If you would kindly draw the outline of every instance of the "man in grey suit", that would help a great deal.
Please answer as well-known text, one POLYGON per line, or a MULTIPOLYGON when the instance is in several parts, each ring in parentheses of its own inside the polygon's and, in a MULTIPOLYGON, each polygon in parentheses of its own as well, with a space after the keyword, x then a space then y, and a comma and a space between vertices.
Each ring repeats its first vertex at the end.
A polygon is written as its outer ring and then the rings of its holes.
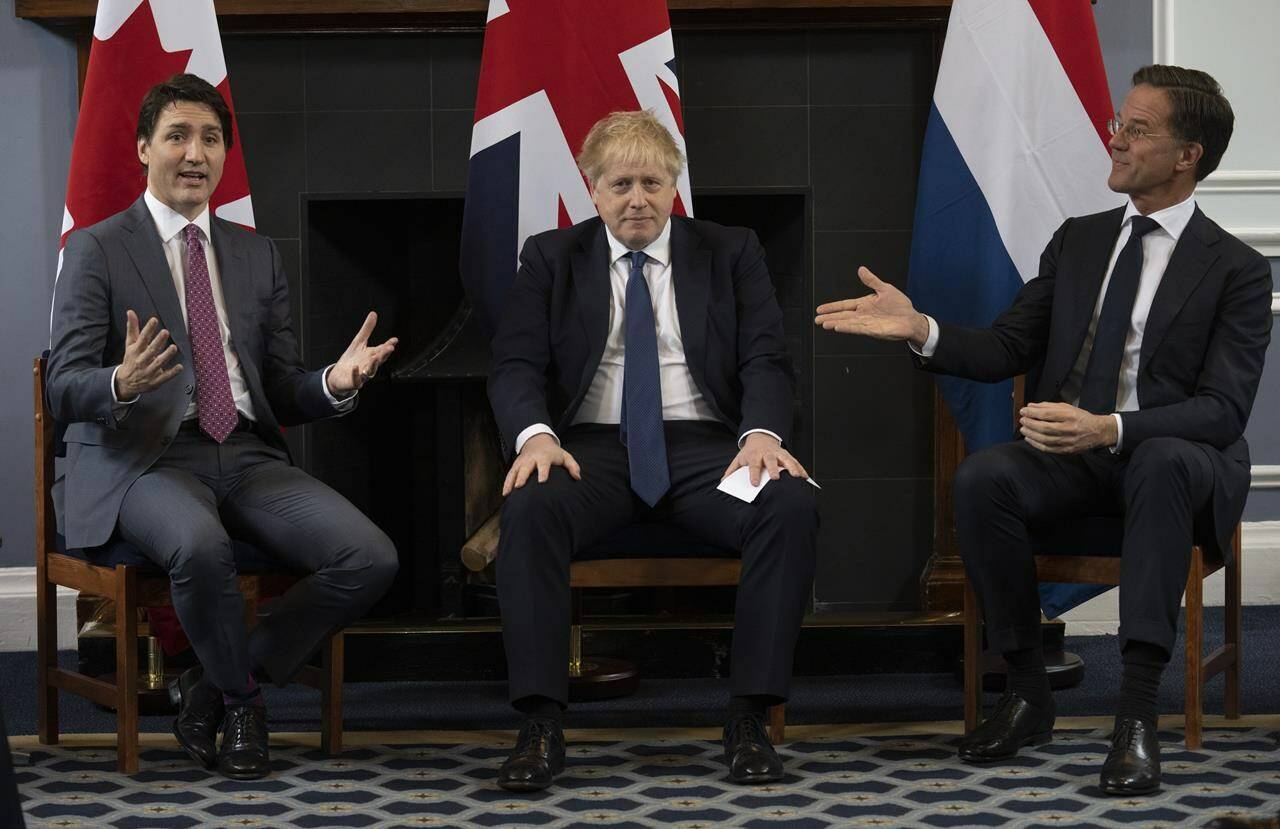
POLYGON ((287 683, 326 634, 360 617, 385 592, 397 570, 397 553, 388 537, 341 495, 291 465, 279 427, 342 414, 355 406, 355 394, 395 349, 396 339, 369 346, 377 315, 371 313, 345 353, 323 372, 304 369, 291 326, 286 280, 274 242, 210 215, 209 204, 234 137, 230 110, 216 89, 195 75, 178 75, 150 89, 141 107, 136 135, 139 158, 146 171, 146 191, 129 209, 68 237, 54 300, 48 390, 53 415, 67 424, 65 481, 60 516, 68 548, 94 548, 118 536, 168 570, 174 607, 201 663, 177 683, 182 705, 173 731, 196 762, 242 780, 269 773, 266 717, 258 680, 287 683), (307 574, 270 609, 247 636, 230 536, 250 542, 291 570, 307 574))

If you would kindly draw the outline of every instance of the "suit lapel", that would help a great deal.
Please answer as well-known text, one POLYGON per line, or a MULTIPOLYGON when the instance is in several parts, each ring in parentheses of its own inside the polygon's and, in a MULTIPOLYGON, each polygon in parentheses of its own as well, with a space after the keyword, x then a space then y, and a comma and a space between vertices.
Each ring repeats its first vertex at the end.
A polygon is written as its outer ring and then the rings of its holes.
POLYGON ((694 377, 702 384, 706 351, 705 344, 708 300, 711 277, 711 253, 702 247, 701 238, 684 222, 673 216, 670 220, 673 224, 671 238, 672 270, 681 338, 687 364, 694 377))
POLYGON ((220 284, 228 315, 232 341, 235 342, 237 335, 242 335, 254 325, 256 309, 253 303, 254 296, 247 271, 247 259, 239 239, 225 228, 220 220, 211 217, 211 239, 216 258, 220 284))
POLYGON ((580 382, 579 397, 586 392, 597 370, 607 339, 609 328, 609 312, 611 301, 609 248, 605 236, 605 229, 602 222, 598 222, 595 232, 587 235, 582 246, 572 256, 571 273, 579 307, 578 312, 586 333, 588 345, 588 355, 580 382))
POLYGON ((1072 307, 1071 339, 1070 359, 1074 362, 1083 344, 1098 298, 1119 233, 1125 210, 1121 207, 1107 213, 1102 218, 1104 232, 1083 234, 1089 246, 1083 255, 1075 287, 1075 301, 1072 307))
MULTIPOLYGON (((158 231, 143 198, 139 198, 129 210, 132 223, 125 245, 139 273, 142 283, 150 296, 161 323, 170 333, 171 340, 179 349, 179 360, 184 355, 191 355, 190 343, 184 317, 182 313, 173 279, 158 231)), ((145 325, 147 319, 139 319, 140 325, 145 325)))
POLYGON ((1174 249, 1153 299, 1144 330, 1141 349, 1140 365, 1144 364, 1156 350, 1173 320, 1202 279, 1216 257, 1211 247, 1217 240, 1217 234, 1198 206, 1174 249))

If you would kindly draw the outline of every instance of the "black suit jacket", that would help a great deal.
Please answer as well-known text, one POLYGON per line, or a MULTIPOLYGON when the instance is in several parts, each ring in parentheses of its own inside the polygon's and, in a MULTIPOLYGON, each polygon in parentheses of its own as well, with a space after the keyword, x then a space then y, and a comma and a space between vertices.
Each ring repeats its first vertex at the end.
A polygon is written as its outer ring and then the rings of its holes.
MULTIPOLYGON (((55 293, 48 370, 48 396, 53 416, 66 425, 67 454, 59 514, 69 547, 92 547, 104 544, 113 531, 124 494, 132 483, 163 453, 177 431, 195 388, 194 364, 185 322, 161 241, 145 202, 141 196, 130 208, 68 237, 55 293), (143 324, 154 315, 170 332, 183 373, 133 402, 124 418, 117 420, 110 376, 124 356, 126 310, 133 309, 143 324)), ((284 450, 280 427, 337 414, 322 388, 321 372, 309 372, 302 366, 291 324, 287 280, 273 241, 211 216, 210 227, 231 334, 263 439, 284 450)))
MULTIPOLYGON (((560 431, 571 423, 595 375, 606 343, 611 302, 609 248, 604 223, 597 217, 566 229, 549 231, 530 237, 521 253, 519 270, 505 302, 503 315, 491 344, 492 360, 487 390, 509 454, 519 433, 534 423, 546 423, 560 431)), ((688 366, 699 390, 720 421, 738 434, 753 428, 764 428, 790 441, 795 376, 785 349, 781 313, 759 241, 752 231, 672 215, 671 243, 674 285, 682 339, 688 366)))
MULTIPOLYGON (((1123 412, 1122 452, 1129 453, 1149 438, 1165 436, 1187 439, 1205 445, 1214 464, 1213 533, 1223 551, 1243 511, 1250 480, 1250 459, 1244 432, 1260 380, 1272 325, 1270 265, 1264 257, 1220 228, 1197 208, 1175 247, 1150 309, 1143 335, 1137 378, 1138 411, 1123 412)), ((1043 252, 1039 275, 1022 287, 1013 304, 987 329, 942 325, 935 354, 917 363, 929 370, 993 383, 1026 372, 1029 402, 1060 400, 1059 392, 1080 353, 1125 210, 1118 209, 1065 221, 1043 252)))

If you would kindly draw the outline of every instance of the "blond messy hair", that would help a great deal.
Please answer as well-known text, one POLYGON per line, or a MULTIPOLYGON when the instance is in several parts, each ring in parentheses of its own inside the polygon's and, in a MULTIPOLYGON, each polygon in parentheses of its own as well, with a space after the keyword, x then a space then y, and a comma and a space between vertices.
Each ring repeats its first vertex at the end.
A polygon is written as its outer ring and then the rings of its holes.
POLYGON ((593 186, 599 181, 607 167, 613 164, 657 164, 669 173, 673 181, 679 177, 686 160, 684 155, 670 133, 651 110, 613 112, 593 125, 586 137, 577 159, 579 168, 593 186))

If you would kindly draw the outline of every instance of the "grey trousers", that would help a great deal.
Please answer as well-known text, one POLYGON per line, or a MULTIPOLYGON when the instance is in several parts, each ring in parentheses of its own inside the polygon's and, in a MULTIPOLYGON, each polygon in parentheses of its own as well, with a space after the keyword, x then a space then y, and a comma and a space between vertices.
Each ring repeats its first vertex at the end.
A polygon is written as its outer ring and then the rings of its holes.
POLYGON ((210 683, 224 690, 245 689, 252 669, 262 669, 276 684, 286 684, 329 632, 342 628, 366 612, 390 586, 399 565, 391 540, 343 496, 288 463, 287 456, 247 430, 235 431, 221 446, 185 424, 163 456, 129 488, 117 519, 120 535, 169 572, 174 608, 210 683), (243 606, 229 537, 250 542, 289 570, 306 575, 264 613, 251 636, 246 634, 243 606))

